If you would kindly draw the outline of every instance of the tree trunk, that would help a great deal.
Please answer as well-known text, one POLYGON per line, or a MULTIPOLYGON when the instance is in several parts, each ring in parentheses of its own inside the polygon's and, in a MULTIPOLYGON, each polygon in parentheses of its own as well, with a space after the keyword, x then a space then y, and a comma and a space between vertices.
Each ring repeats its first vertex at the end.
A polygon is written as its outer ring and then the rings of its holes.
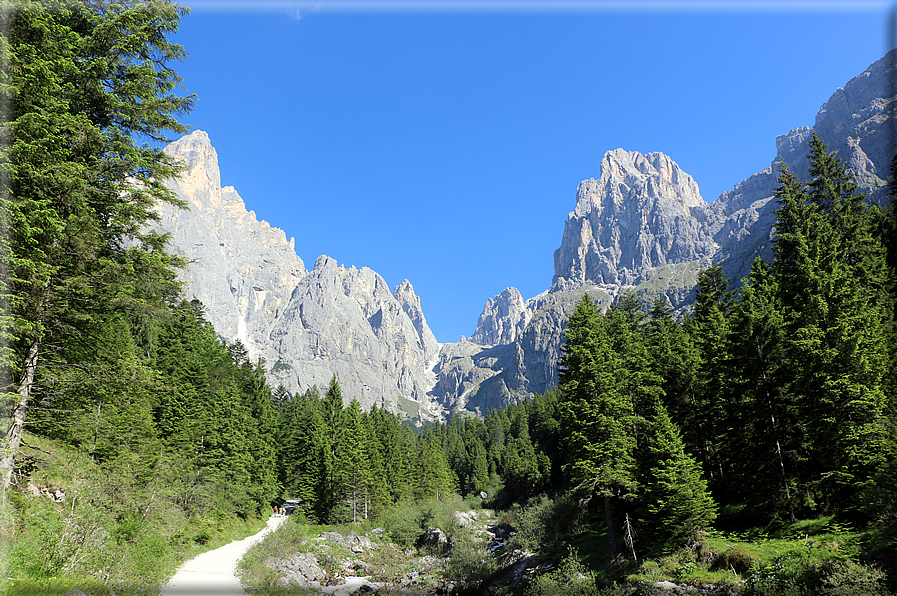
POLYGON ((616 542, 613 518, 613 513, 611 501, 611 497, 606 495, 604 498, 606 521, 607 525, 608 537, 611 556, 614 559, 619 553, 616 542))
POLYGON ((16 396, 6 417, 8 426, 3 442, 0 446, 0 489, 4 492, 10 486, 14 467, 15 457, 20 447, 25 418, 34 380, 34 372, 37 364, 40 342, 36 338, 28 348, 16 390, 16 396))

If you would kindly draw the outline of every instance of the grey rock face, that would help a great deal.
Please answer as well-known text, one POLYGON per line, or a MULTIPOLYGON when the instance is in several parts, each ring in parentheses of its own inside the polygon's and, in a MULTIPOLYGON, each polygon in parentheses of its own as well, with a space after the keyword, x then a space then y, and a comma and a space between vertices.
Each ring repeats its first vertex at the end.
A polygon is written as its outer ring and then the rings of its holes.
POLYGON ((302 261, 294 252, 294 239, 287 240, 283 231, 256 219, 254 212, 246 210, 244 202, 232 187, 221 188, 217 156, 205 132, 196 131, 167 146, 166 152, 185 161, 189 170, 179 178, 167 184, 188 206, 187 211, 165 204, 159 206, 162 228, 171 234, 173 247, 189 264, 182 274, 188 298, 197 298, 207 307, 209 319, 222 337, 243 342, 254 357, 266 355, 264 339, 270 322, 283 310, 293 288, 307 272, 302 261))
POLYGON ((318 564, 317 557, 312 553, 295 553, 288 559, 280 559, 273 557, 266 558, 263 564, 279 574, 278 585, 288 587, 294 584, 301 586, 312 586, 316 582, 324 581, 327 577, 326 573, 318 564))
POLYGON ((473 342, 484 345, 508 344, 514 342, 526 327, 532 315, 525 303, 519 291, 513 287, 509 287, 493 298, 488 300, 478 321, 476 330, 469 340, 473 342))
POLYGON ((669 263, 694 260, 711 254, 718 248, 707 233, 703 215, 704 202, 695 181, 667 156, 658 152, 645 155, 619 149, 605 153, 600 165, 601 177, 584 181, 578 186, 576 207, 567 220, 560 248, 555 253, 555 282, 561 277, 578 283, 619 284, 634 284, 646 270, 669 263))
POLYGON ((313 269, 296 286, 283 312, 272 324, 266 340, 278 359, 268 378, 300 391, 316 386, 324 389, 335 374, 347 400, 356 397, 365 410, 375 405, 397 412, 422 411, 429 419, 440 414, 431 410, 427 393, 436 380, 430 369, 438 355, 438 345, 422 317, 418 321, 421 332, 404 309, 410 304, 420 303, 407 280, 395 293, 403 297, 402 301, 397 300, 381 276, 367 268, 341 267, 330 257, 320 256, 313 269))
POLYGON ((307 271, 284 232, 255 217, 232 187, 221 188, 217 156, 206 133, 198 130, 167 146, 166 152, 185 161, 188 169, 180 178, 169 182, 170 188, 189 205, 188 211, 165 205, 160 206, 161 227, 172 235, 172 247, 190 263, 182 273, 188 297, 198 299, 205 305, 207 318, 227 342, 242 341, 253 360, 264 359, 271 385, 283 384, 290 392, 302 392, 314 386, 324 390, 335 374, 347 402, 356 396, 363 407, 384 406, 392 411, 430 418, 439 417, 426 395, 436 380, 431 370, 440 348, 427 324, 417 296, 407 279, 391 292, 383 278, 369 269, 345 268, 326 256, 319 257, 312 271, 307 271))

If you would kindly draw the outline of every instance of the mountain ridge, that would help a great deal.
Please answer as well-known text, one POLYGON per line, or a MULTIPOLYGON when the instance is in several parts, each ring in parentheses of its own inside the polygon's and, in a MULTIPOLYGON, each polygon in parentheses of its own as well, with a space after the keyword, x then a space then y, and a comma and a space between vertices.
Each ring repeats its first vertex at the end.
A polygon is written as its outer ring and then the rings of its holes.
POLYGON ((807 179, 807 143, 814 130, 843 159, 874 203, 886 201, 886 174, 895 140, 890 81, 895 77, 897 54, 894 50, 834 92, 817 114, 813 128, 798 127, 776 138, 776 157, 770 166, 734 185, 709 204, 701 197, 698 183, 670 157, 657 151, 645 155, 620 148, 606 152, 601 161, 599 178, 584 179, 576 188, 576 204, 566 220, 560 246, 554 253, 554 274, 548 289, 527 300, 513 286, 488 299, 469 339, 440 345, 427 325, 421 303, 408 279, 390 290, 383 278, 368 268, 344 267, 323 254, 309 271, 295 252, 295 241, 249 212, 233 187, 221 187, 217 156, 206 133, 197 130, 170 145, 165 151, 184 160, 189 170, 168 186, 192 207, 188 212, 161 205, 162 228, 171 233, 174 249, 192 263, 182 275, 189 295, 202 301, 219 335, 227 341, 243 341, 252 357, 266 360, 272 385, 282 384, 293 394, 317 385, 321 389, 336 375, 348 400, 356 396, 365 409, 377 405, 422 420, 437 420, 465 410, 478 414, 544 392, 557 382, 557 367, 566 318, 584 292, 606 307, 623 291, 632 291, 645 304, 662 297, 674 311, 684 312, 692 300, 699 270, 719 262, 732 280, 745 277, 755 257, 771 258, 774 199, 779 164, 784 162, 802 178, 807 179))

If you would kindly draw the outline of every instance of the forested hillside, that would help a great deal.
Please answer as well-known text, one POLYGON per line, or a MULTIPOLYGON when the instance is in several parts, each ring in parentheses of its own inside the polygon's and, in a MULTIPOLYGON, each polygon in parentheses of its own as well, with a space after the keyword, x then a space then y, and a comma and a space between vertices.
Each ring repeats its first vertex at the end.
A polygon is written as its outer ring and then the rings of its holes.
POLYGON ((183 303, 175 273, 181 262, 166 252, 166 237, 151 230, 158 201, 177 202, 162 182, 178 173, 181 166, 160 150, 167 134, 187 132, 177 118, 188 112, 195 98, 178 95, 179 77, 170 65, 186 56, 183 48, 168 41, 186 10, 168 2, 19 2, 3 8, 3 121, 0 253, 2 419, 1 472, 3 578, 87 575, 101 584, 128 582, 141 586, 156 584, 190 545, 204 543, 268 510, 278 491, 274 452, 275 411, 261 366, 249 362, 241 346, 225 346, 202 316, 202 305, 183 303))

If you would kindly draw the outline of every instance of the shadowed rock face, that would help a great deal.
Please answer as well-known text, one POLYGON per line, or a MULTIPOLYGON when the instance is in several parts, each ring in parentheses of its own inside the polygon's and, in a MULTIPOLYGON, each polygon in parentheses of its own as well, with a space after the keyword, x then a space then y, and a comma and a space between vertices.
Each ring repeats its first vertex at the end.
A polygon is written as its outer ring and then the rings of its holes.
POLYGON ((776 139, 776 157, 769 167, 739 183, 709 204, 702 199, 697 183, 669 157, 661 153, 642 154, 618 149, 607 152, 600 163, 600 178, 581 181, 554 260, 555 270, 550 289, 526 301, 513 287, 488 300, 469 341, 440 345, 427 326, 420 301, 407 280, 390 292, 384 280, 369 268, 344 268, 324 255, 307 271, 282 231, 257 220, 232 187, 221 188, 216 155, 205 132, 196 131, 165 149, 186 162, 190 170, 170 187, 191 206, 188 212, 161 205, 162 227, 171 233, 176 250, 192 262, 183 275, 189 297, 199 298, 208 308, 208 317, 223 338, 243 341, 253 358, 265 358, 272 386, 281 383, 294 393, 316 385, 323 389, 336 374, 347 400, 357 397, 365 409, 374 404, 429 419, 465 409, 479 413, 554 387, 566 319, 584 293, 606 307, 624 290, 632 290, 647 305, 659 296, 680 313, 692 303, 698 272, 713 263, 720 263, 733 281, 746 276, 756 255, 771 260, 778 163, 784 162, 802 178, 808 179, 808 142, 814 130, 847 163, 873 202, 886 202, 885 182, 895 146, 892 87, 897 51, 893 51, 834 93, 817 114, 814 128, 799 127, 776 139))

